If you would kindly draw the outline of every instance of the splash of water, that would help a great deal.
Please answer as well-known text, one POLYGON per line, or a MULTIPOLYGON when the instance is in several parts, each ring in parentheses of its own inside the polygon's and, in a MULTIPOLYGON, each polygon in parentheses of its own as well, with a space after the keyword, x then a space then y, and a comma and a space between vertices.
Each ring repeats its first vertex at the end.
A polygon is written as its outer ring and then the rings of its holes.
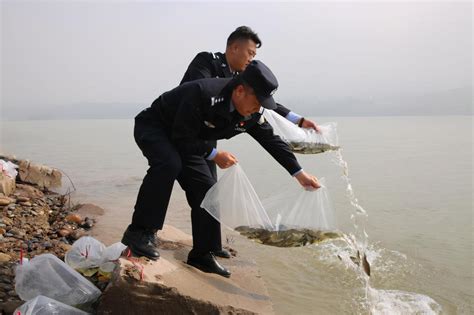
POLYGON ((428 296, 415 293, 392 290, 379 290, 371 287, 369 275, 364 271, 361 257, 366 257, 369 265, 380 255, 369 249, 368 235, 365 228, 368 220, 368 212, 360 205, 353 189, 349 175, 349 170, 347 162, 342 158, 342 148, 335 152, 335 158, 333 162, 341 167, 342 171, 342 178, 346 185, 346 194, 354 210, 350 217, 354 227, 354 233, 343 234, 343 239, 349 248, 337 248, 337 256, 344 264, 348 268, 353 269, 358 278, 363 283, 364 297, 360 303, 362 308, 370 310, 370 314, 438 314, 442 313, 441 306, 428 296))

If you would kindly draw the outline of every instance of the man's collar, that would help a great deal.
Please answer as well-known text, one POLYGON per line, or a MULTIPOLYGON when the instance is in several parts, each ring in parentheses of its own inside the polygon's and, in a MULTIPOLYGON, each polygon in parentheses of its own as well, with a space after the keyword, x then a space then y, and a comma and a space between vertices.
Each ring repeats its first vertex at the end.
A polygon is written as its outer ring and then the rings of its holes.
POLYGON ((231 77, 232 77, 238 74, 238 72, 231 69, 230 65, 227 60, 226 54, 224 53, 223 55, 224 57, 223 70, 227 78, 228 76, 231 77))

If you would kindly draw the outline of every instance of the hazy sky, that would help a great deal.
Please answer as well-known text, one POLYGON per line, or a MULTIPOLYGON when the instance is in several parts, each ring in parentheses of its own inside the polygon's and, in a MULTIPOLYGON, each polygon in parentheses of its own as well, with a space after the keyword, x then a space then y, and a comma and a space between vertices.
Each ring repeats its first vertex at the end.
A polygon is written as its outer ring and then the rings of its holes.
POLYGON ((148 105, 161 93, 177 85, 194 55, 201 51, 224 51, 227 36, 238 26, 247 25, 256 30, 264 43, 256 55, 274 71, 280 83, 276 98, 290 103, 295 110, 311 110, 307 104, 347 98, 366 99, 382 99, 401 94, 424 94, 472 86, 472 5, 470 1, 418 2, 399 1, 395 2, 310 2, 292 3, 262 2, 258 3, 232 2, 183 2, 175 3, 143 1, 1 1, 1 95, 3 117, 10 111, 38 112, 47 111, 56 106, 86 103, 128 103, 148 105))

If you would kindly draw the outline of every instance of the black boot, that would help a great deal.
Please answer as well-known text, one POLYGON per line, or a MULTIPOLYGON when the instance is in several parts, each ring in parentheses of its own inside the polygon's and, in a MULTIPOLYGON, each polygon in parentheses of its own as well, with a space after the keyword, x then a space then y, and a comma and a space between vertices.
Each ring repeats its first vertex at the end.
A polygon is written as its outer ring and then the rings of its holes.
POLYGON ((157 241, 156 234, 157 230, 149 229, 138 229, 132 228, 130 224, 125 232, 121 242, 125 245, 127 245, 134 255, 143 256, 153 260, 157 260, 160 256, 160 255, 157 249, 157 241))
POLYGON ((231 256, 230 252, 224 249, 219 249, 221 250, 213 251, 213 254, 218 257, 225 258, 231 258, 231 256))
POLYGON ((188 256, 187 264, 188 264, 204 272, 218 274, 225 277, 230 277, 231 274, 230 271, 218 263, 213 253, 210 252, 196 257, 192 250, 188 256))

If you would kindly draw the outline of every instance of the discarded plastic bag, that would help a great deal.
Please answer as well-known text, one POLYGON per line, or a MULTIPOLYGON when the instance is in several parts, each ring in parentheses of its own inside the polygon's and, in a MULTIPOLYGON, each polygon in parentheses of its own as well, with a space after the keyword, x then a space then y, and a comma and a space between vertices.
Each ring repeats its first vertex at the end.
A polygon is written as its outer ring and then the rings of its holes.
POLYGON ((107 247, 102 243, 94 238, 89 236, 85 236, 78 239, 66 253, 65 258, 65 262, 71 267, 79 271, 85 275, 90 276, 99 270, 108 273, 112 272, 115 267, 114 261, 120 257, 122 252, 126 247, 125 245, 119 242, 115 243, 108 247, 107 247))
POLYGON ((254 189, 239 164, 236 164, 227 170, 217 182, 207 193, 201 204, 202 207, 221 223, 232 229, 241 226, 246 226, 273 230, 273 225, 265 211, 254 189))
POLYGON ((263 115, 272 127, 275 134, 279 135, 283 140, 287 142, 295 153, 312 154, 321 153, 326 151, 339 149, 337 134, 336 123, 328 123, 320 125, 319 124, 320 132, 310 129, 301 128, 286 119, 272 110, 265 109, 263 115))
POLYGON ((102 261, 102 254, 105 249, 106 248, 104 244, 92 237, 88 236, 84 236, 79 239, 73 243, 72 247, 66 252, 65 256, 65 260, 66 264, 75 269, 87 269, 92 268, 99 267, 102 261))
POLYGON ((16 169, 19 167, 15 164, 9 161, 5 161, 1 159, 0 160, 0 172, 11 178, 15 179, 18 173, 16 169))
POLYGON ((285 230, 295 228, 302 228, 325 231, 336 229, 336 222, 334 214, 334 209, 331 203, 324 178, 319 180, 321 188, 313 191, 309 191, 298 187, 298 190, 292 189, 288 189, 267 199, 262 202, 270 218, 275 225, 276 230, 285 230))
POLYGON ((84 304, 95 301, 100 295, 101 291, 85 278, 54 255, 50 254, 42 254, 35 257, 28 262, 17 266, 15 280, 15 290, 21 299, 26 301, 34 298, 39 295, 43 295, 64 303, 70 305, 77 305, 84 304))
POLYGON ((121 243, 120 241, 109 246, 103 251, 101 259, 101 263, 99 267, 99 272, 100 270, 103 274, 106 273, 111 273, 114 269, 116 264, 115 263, 116 260, 119 259, 122 253, 126 248, 127 246, 121 243))
POLYGON ((83 311, 70 306, 55 300, 42 295, 40 295, 28 301, 15 310, 13 314, 16 315, 85 315, 90 314, 83 311))

